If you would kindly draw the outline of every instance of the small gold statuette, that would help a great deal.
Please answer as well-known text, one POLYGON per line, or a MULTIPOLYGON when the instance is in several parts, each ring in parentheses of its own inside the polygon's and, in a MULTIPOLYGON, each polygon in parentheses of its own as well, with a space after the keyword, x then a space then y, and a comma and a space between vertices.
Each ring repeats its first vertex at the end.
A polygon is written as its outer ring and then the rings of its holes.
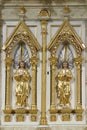
POLYGON ((70 80, 72 79, 72 75, 71 71, 68 67, 68 62, 64 61, 62 64, 62 69, 59 70, 57 77, 56 77, 58 81, 57 88, 57 92, 59 100, 60 100, 59 103, 60 106, 70 106, 70 100, 69 102, 70 98, 70 80))
POLYGON ((28 81, 29 83, 30 77, 29 73, 26 69, 25 67, 25 63, 26 62, 22 61, 19 63, 19 67, 16 71, 14 75, 15 80, 17 81, 16 90, 16 97, 17 101, 16 99, 16 105, 21 106, 25 106, 23 107, 27 106, 27 101, 30 90, 30 87, 28 81))

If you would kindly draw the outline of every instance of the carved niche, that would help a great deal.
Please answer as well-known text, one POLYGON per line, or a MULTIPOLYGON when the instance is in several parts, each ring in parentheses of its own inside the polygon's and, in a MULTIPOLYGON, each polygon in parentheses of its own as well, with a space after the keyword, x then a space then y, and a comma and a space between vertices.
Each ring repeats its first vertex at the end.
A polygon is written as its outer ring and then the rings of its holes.
MULTIPOLYGON (((50 58, 49 58, 51 69, 51 93, 50 118, 51 121, 56 121, 56 114, 61 114, 62 120, 63 121, 70 121, 70 115, 74 113, 75 115, 76 113, 76 119, 77 121, 81 121, 82 119, 83 108, 82 107, 82 63, 83 59, 82 57, 82 53, 85 47, 81 39, 77 34, 74 29, 68 21, 69 20, 65 20, 58 31, 56 33, 51 40, 48 46, 48 50, 50 51, 50 58), (56 72, 57 72, 62 68, 58 66, 62 65, 59 63, 63 62, 64 58, 68 63, 69 61, 70 60, 66 57, 68 56, 69 57, 71 56, 72 61, 71 59, 72 66, 73 66, 75 71, 74 75, 75 79, 75 85, 74 85, 76 90, 75 95, 76 99, 74 101, 75 105, 75 109, 74 107, 71 103, 69 98, 72 96, 73 96, 71 90, 66 96, 65 94, 65 92, 64 87, 68 86, 69 89, 73 87, 73 83, 70 83, 69 82, 69 76, 68 79, 65 83, 65 81, 64 79, 61 80, 56 72), (60 82, 60 86, 63 85, 61 90, 60 89, 58 85, 59 81, 60 82), (64 99, 63 94, 64 92, 64 96, 68 97, 66 99, 66 100, 64 99), (59 97, 59 91, 61 91, 61 93, 59 97), (69 52, 69 55, 66 54, 69 52), (64 56, 63 58, 63 54, 64 56), (62 57, 62 61, 61 59, 62 57), (64 80, 64 82, 62 81, 64 80), (67 85, 65 85, 66 83, 67 85), (69 85, 70 84, 70 87, 69 85)), ((73 70, 70 67, 71 71, 73 70)))
MULTIPOLYGON (((3 49, 5 52, 6 56, 5 58, 6 72, 5 76, 6 74, 5 93, 5 109, 3 110, 5 115, 5 121, 7 122, 11 121, 11 118, 14 113, 16 116, 16 120, 17 122, 22 121, 26 120, 25 119, 26 114, 31 114, 31 121, 36 121, 37 113, 38 109, 37 111, 36 93, 37 87, 36 83, 37 77, 37 64, 39 59, 37 55, 37 54, 41 47, 40 46, 37 40, 33 34, 24 22, 25 21, 20 21, 18 25, 16 27, 13 32, 10 36, 6 41, 4 45, 3 44, 3 49), (18 101, 20 105, 21 106, 17 106, 14 102, 13 109, 12 107, 12 103, 11 98, 13 93, 12 92, 12 86, 14 85, 15 88, 14 82, 11 79, 11 75, 13 78, 15 65, 17 67, 16 63, 17 64, 21 59, 23 62, 27 62, 27 69, 29 72, 30 73, 31 85, 30 89, 32 97, 30 107, 29 107, 25 104, 25 106, 24 107, 22 102, 22 104, 18 101), (30 71, 31 69, 31 73, 30 71)), ((21 100, 19 95, 18 100, 21 100)), ((17 94, 13 95, 16 96, 16 95, 17 94)), ((24 81, 25 82, 26 78, 24 81)), ((28 94, 26 97, 27 98, 28 94)), ((25 102, 25 98, 24 101, 25 102)), ((23 100, 22 101, 23 103, 23 100)))

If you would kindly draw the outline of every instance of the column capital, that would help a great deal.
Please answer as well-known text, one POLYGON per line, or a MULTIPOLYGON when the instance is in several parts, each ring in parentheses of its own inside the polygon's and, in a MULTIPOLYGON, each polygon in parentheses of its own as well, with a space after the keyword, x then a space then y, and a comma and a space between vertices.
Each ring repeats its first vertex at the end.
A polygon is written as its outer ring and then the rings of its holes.
POLYGON ((74 58, 74 63, 77 65, 75 66, 80 65, 81 65, 83 60, 82 56, 77 56, 79 57, 74 58))
POLYGON ((35 56, 30 58, 30 62, 32 66, 35 65, 36 66, 39 59, 35 56))
POLYGON ((56 65, 58 60, 58 58, 54 57, 50 57, 49 60, 51 64, 52 65, 56 65))
POLYGON ((12 57, 7 57, 6 56, 5 61, 6 66, 11 66, 11 65, 13 61, 12 57))

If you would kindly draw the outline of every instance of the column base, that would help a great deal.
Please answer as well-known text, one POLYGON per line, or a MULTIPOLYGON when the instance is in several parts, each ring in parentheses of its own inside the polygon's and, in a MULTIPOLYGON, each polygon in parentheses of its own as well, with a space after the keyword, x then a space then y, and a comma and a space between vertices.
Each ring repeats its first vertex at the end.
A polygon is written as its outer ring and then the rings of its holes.
POLYGON ((38 112, 36 105, 32 105, 31 108, 31 112, 30 110, 31 116, 31 121, 35 122, 37 119, 37 110, 38 112))
POLYGON ((5 108, 5 110, 11 110, 11 106, 10 105, 6 105, 5 108))
POLYGON ((41 117, 40 124, 41 125, 47 125, 47 121, 46 117, 41 117))
POLYGON ((82 105, 77 105, 75 112, 76 112, 76 121, 82 121, 83 116, 82 115, 83 112, 82 105))
POLYGON ((56 110, 56 106, 55 105, 51 105, 50 110, 56 110))
POLYGON ((36 105, 31 105, 31 110, 37 110, 37 109, 36 105))

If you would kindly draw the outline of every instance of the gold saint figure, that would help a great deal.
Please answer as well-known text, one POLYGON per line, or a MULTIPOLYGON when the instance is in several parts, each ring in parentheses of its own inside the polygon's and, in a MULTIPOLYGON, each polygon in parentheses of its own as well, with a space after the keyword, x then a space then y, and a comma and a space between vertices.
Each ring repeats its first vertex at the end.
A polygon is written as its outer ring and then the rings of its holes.
POLYGON ((29 73, 25 67, 25 62, 24 61, 20 61, 19 66, 19 67, 16 71, 14 75, 15 80, 17 81, 16 90, 16 105, 21 106, 27 106, 27 101, 30 90, 29 81, 30 81, 30 77, 29 73))
POLYGON ((59 100, 59 105, 62 106, 69 106, 70 104, 70 94, 71 96, 70 91, 70 82, 72 78, 72 73, 70 69, 68 67, 68 62, 66 61, 65 60, 62 64, 62 69, 60 69, 56 78, 58 82, 57 88, 57 92, 59 100))

